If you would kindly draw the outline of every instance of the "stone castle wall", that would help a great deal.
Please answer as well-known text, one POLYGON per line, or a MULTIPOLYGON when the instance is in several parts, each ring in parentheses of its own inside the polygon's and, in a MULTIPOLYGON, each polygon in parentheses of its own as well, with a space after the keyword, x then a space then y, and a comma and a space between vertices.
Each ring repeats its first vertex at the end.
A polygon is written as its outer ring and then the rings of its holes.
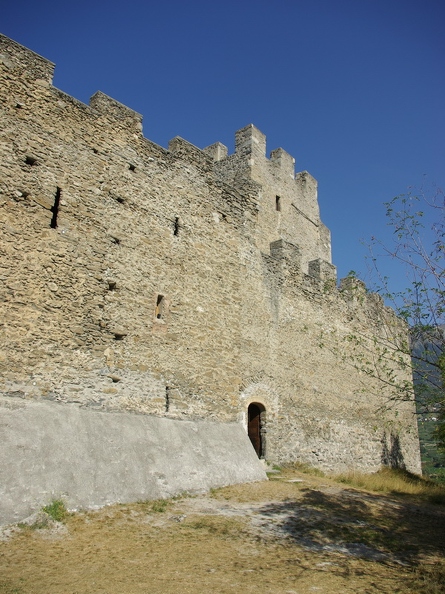
POLYGON ((237 132, 235 153, 231 156, 220 142, 201 150, 180 138, 173 139, 166 150, 142 136, 142 116, 98 91, 87 106, 52 86, 53 64, 5 37, 0 37, 1 92, 0 173, 1 250, 0 271, 2 298, 0 371, 0 394, 7 398, 70 404, 102 412, 128 412, 177 419, 244 423, 249 403, 259 403, 265 410, 262 420, 265 457, 274 462, 301 461, 334 470, 349 468, 376 470, 396 439, 400 458, 412 471, 421 472, 413 402, 405 402, 383 413, 380 386, 348 362, 346 337, 357 331, 369 341, 385 332, 387 325, 406 331, 379 299, 350 284, 338 290, 330 253, 330 233, 320 220, 315 180, 306 172, 294 174, 294 160, 280 148, 266 158, 265 136, 252 125, 237 132))

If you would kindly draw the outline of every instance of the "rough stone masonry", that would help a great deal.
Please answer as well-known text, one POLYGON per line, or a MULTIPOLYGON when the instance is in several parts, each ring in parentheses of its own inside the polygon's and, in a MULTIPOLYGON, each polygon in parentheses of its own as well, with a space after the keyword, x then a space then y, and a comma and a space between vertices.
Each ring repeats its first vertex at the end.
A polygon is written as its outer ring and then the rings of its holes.
POLYGON ((74 505, 126 499, 135 495, 124 490, 127 475, 152 477, 139 483, 138 497, 236 481, 264 478, 258 457, 277 463, 300 461, 328 470, 360 469, 373 472, 384 462, 420 472, 419 448, 413 400, 388 406, 376 377, 357 365, 359 359, 381 364, 375 346, 387 337, 388 328, 403 340, 407 329, 379 299, 354 278, 344 279, 337 288, 335 267, 331 264, 330 233, 320 220, 316 181, 308 172, 294 173, 294 159, 281 148, 266 156, 266 137, 252 124, 237 132, 234 155, 220 142, 201 150, 177 136, 166 150, 142 136, 142 116, 98 91, 86 105, 52 86, 54 64, 4 36, 0 36, 0 195, 1 231, 0 402, 2 437, 2 488, 19 502, 26 481, 29 486, 19 516, 61 493, 74 505), (179 455, 194 465, 197 448, 200 452, 200 468, 194 485, 170 482, 177 471, 163 476, 156 461, 179 455), (193 440, 203 422, 216 439, 193 440), (120 476, 113 487, 104 477, 104 464, 120 476), (120 436, 121 429, 129 437, 134 422, 139 442, 120 436), (79 496, 81 481, 88 481, 90 496, 79 496), (186 432, 184 423, 192 423, 187 439, 172 438, 186 432), (105 455, 99 444, 111 444, 113 454, 105 455), (202 476, 213 476, 218 465, 222 472, 208 483, 202 476), (64 467, 58 448, 64 448, 68 467, 64 467), (231 426, 235 439, 224 433, 231 426), (69 449, 81 452, 79 459, 69 449))

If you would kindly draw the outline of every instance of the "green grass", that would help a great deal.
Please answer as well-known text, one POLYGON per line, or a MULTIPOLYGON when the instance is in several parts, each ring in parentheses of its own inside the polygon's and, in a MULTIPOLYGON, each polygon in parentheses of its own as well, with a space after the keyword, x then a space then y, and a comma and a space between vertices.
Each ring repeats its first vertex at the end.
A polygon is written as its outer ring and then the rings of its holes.
POLYGON ((48 521, 46 520, 44 521, 40 521, 32 523, 34 524, 29 524, 21 522, 17 523, 17 526, 22 530, 26 531, 39 530, 44 529, 48 527, 48 521))
POLYGON ((193 530, 200 530, 210 534, 227 538, 240 538, 245 528, 245 521, 242 519, 211 516, 201 517, 187 522, 183 526, 184 530, 192 529, 193 530))
POLYGON ((323 477, 327 476, 341 483, 364 489, 381 493, 396 495, 412 495, 418 497, 424 501, 440 505, 445 505, 445 484, 428 477, 422 477, 401 469, 391 469, 383 466, 378 472, 368 474, 356 471, 351 471, 344 473, 332 475, 327 475, 319 469, 315 468, 303 463, 293 463, 290 467, 308 475, 323 477))
POLYGON ((326 475, 322 470, 311 466, 305 463, 295 462, 288 465, 283 465, 283 469, 287 468, 291 468, 308 475, 321 477, 325 477, 326 475))
POLYGON ((61 499, 57 499, 52 501, 51 503, 41 509, 53 520, 59 522, 64 522, 68 515, 68 512, 66 508, 65 504, 61 499))
POLYGON ((445 452, 440 451, 434 438, 434 430, 436 426, 435 422, 431 420, 421 420, 418 424, 421 454, 422 468, 423 473, 436 482, 445 485, 445 452))
POLYGON ((33 524, 22 522, 20 522, 16 525, 23 530, 39 530, 48 528, 50 520, 58 522, 64 522, 70 514, 66 508, 65 504, 61 499, 57 499, 44 506, 41 511, 45 513, 37 515, 37 519, 33 524))
POLYGON ((10 584, 10 583, 1 581, 3 582, 0 582, 0 594, 25 594, 25 591, 20 587, 15 587, 10 584))
POLYGON ((166 499, 159 499, 151 502, 151 511, 155 512, 156 513, 162 513, 166 511, 171 504, 171 501, 166 499))

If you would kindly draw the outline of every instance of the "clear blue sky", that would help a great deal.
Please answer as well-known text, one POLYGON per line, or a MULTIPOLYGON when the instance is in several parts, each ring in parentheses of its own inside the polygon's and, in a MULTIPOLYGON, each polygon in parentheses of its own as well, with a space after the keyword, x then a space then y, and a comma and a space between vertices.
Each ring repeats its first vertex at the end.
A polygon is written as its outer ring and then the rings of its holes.
MULTIPOLYGON (((219 140, 233 150, 234 131, 252 122, 267 135, 268 152, 280 146, 295 157, 297 171, 307 170, 319 181, 319 198, 323 222, 332 230, 333 260, 343 277, 352 269, 366 276, 365 249, 360 242, 375 235, 387 241, 388 234, 383 203, 413 186, 445 186, 445 2, 441 0, 224 0, 130 0, 22 1, 0 0, 0 31, 56 63, 54 85, 86 103, 95 91, 100 90, 144 115, 144 135, 166 148, 169 140, 177 135, 202 148, 219 140)), ((394 282, 402 282, 394 270, 394 282)))

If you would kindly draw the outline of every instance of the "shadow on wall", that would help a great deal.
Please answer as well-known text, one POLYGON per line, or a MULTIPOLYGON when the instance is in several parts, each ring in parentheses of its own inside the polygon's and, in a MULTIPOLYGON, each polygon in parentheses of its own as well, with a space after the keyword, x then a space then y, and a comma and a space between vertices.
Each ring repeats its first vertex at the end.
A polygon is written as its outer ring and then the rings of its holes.
POLYGON ((385 431, 381 441, 382 445, 381 464, 393 469, 406 469, 406 467, 400 444, 400 440, 398 435, 391 432, 389 436, 389 445, 388 442, 388 437, 385 431))

